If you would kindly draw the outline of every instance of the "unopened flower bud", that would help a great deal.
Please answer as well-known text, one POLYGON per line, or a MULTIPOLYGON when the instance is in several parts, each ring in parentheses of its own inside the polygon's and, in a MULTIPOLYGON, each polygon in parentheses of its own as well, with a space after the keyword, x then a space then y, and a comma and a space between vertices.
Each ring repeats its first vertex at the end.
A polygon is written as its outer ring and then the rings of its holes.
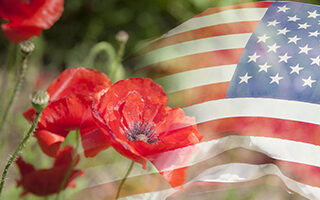
POLYGON ((116 40, 120 42, 124 42, 123 43, 128 41, 129 37, 128 33, 124 31, 119 31, 116 35, 116 40))
POLYGON ((34 51, 35 47, 35 46, 32 42, 28 41, 23 41, 25 42, 22 42, 18 45, 20 45, 20 48, 23 54, 24 53, 26 55, 28 55, 34 51))
POLYGON ((33 93, 31 100, 32 104, 32 105, 36 112, 39 113, 47 106, 49 99, 50 98, 48 93, 45 91, 40 90, 33 93))

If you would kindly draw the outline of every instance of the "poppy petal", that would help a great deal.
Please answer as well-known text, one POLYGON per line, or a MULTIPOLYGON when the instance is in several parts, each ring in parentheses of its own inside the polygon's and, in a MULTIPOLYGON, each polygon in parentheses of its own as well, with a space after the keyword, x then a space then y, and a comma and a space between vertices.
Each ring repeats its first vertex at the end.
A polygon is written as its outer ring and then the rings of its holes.
POLYGON ((21 175, 23 176, 34 171, 36 169, 33 167, 34 166, 30 164, 25 162, 21 157, 18 157, 18 159, 16 161, 19 170, 21 175))
POLYGON ((108 137, 97 128, 95 127, 96 128, 82 129, 81 130, 81 138, 85 156, 88 157, 93 157, 97 155, 100 151, 107 149, 110 145, 110 143, 108 137))
POLYGON ((100 129, 109 139, 110 143, 114 148, 117 151, 121 154, 143 165, 143 168, 146 168, 147 162, 148 161, 147 159, 143 157, 137 152, 127 143, 123 142, 123 140, 119 139, 108 126, 104 125, 107 123, 105 121, 95 109, 93 109, 93 116, 97 125, 100 129))
MULTIPOLYGON (((32 17, 27 20, 24 21, 23 24, 36 26, 43 29, 49 29, 61 16, 63 12, 64 8, 64 0, 45 0, 41 7, 38 7, 32 17)), ((34 1, 30 1, 30 5, 32 5, 34 1)))
MULTIPOLYGON (((108 118, 108 115, 113 115, 113 109, 118 107, 125 101, 126 101, 129 94, 135 93, 141 96, 142 100, 144 101, 144 105, 165 105, 168 100, 161 86, 157 85, 151 79, 145 78, 147 79, 137 78, 131 78, 133 79, 122 80, 112 85, 109 89, 101 98, 97 106, 96 107, 101 114, 102 114, 104 118, 108 118)), ((150 111, 147 116, 146 112, 144 115, 146 121, 150 118, 156 113, 150 111)), ((144 110, 148 112, 148 109, 144 110)))
POLYGON ((65 139, 66 138, 53 133, 46 130, 37 130, 34 135, 37 139, 40 146, 43 152, 47 154, 48 156, 55 157, 59 149, 61 144, 65 139))
POLYGON ((121 113, 126 121, 127 126, 129 122, 129 124, 134 124, 138 122, 141 122, 143 114, 144 102, 143 98, 138 94, 134 92, 129 94, 128 93, 127 100, 123 105, 122 113, 121 113))
MULTIPOLYGON (((169 159, 162 155, 169 151, 174 151, 187 146, 199 143, 202 138, 198 131, 194 118, 186 116, 182 109, 166 107, 167 98, 162 88, 150 79, 136 78, 120 81, 112 85, 107 92, 102 95, 99 101, 93 104, 92 111, 96 123, 104 134, 108 136, 114 149, 123 155, 135 161, 141 163, 144 168, 146 163, 149 159, 168 181, 171 185, 175 187, 184 183, 185 169, 179 169, 168 171, 163 171, 167 169, 163 164, 174 165, 180 161, 189 159, 190 154, 179 155, 175 154, 169 159)), ((190 152, 194 152, 194 148, 189 148, 190 152)))
POLYGON ((3 33, 8 39, 9 40, 15 43, 19 43, 28 39, 34 36, 38 36, 41 35, 42 31, 42 29, 35 26, 25 26, 13 24, 2 24, 1 27, 3 33))
MULTIPOLYGON (((71 130, 80 130, 84 147, 85 155, 90 157, 95 156, 98 152, 107 148, 110 146, 105 135, 96 131, 91 130, 96 129, 96 125, 92 117, 91 110, 92 102, 100 98, 100 92, 106 92, 111 84, 110 79, 104 74, 95 70, 79 67, 77 68, 71 68, 61 73, 51 84, 47 91, 50 95, 50 99, 49 104, 42 112, 38 127, 41 131, 36 132, 35 135, 38 139, 40 145, 44 152, 50 156, 54 157, 64 139, 71 130)), ((31 123, 36 115, 34 109, 29 109, 24 113, 24 117, 31 123)))
MULTIPOLYGON (((24 192, 20 195, 25 195, 29 192, 39 196, 45 196, 53 194, 58 192, 59 190, 65 175, 67 172, 72 162, 74 155, 74 149, 70 146, 66 146, 58 151, 53 167, 49 169, 33 170, 27 173, 21 173, 21 178, 18 182, 19 186, 23 186, 24 192)), ((73 180, 79 176, 83 174, 83 172, 79 170, 72 169, 71 173, 67 179, 66 183, 63 188, 63 189, 70 185, 74 185, 73 180)), ((27 163, 20 158, 16 161, 21 172, 24 170, 23 166, 27 166, 34 169, 32 165, 27 163)))
POLYGON ((64 0, 6 0, 0 0, 0 19, 6 19, 10 23, 2 25, 2 29, 6 37, 11 41, 17 43, 28 39, 33 36, 37 36, 40 35, 43 29, 48 29, 61 17, 64 7, 64 0))
POLYGON ((169 183, 173 188, 178 187, 184 184, 186 180, 185 181, 186 172, 187 168, 185 166, 184 168, 174 169, 176 170, 168 171, 160 172, 160 173, 169 183))
POLYGON ((162 140, 158 147, 157 151, 163 151, 160 149, 165 149, 169 150, 177 148, 177 143, 179 143, 179 147, 182 147, 190 145, 199 143, 203 136, 199 134, 196 124, 195 119, 191 117, 186 116, 181 108, 174 108, 166 107, 166 112, 167 114, 164 122, 159 125, 157 130, 159 134, 159 140, 162 140))
POLYGON ((56 100, 72 94, 81 94, 85 96, 91 96, 96 93, 102 90, 110 87, 111 82, 108 76, 98 71, 86 68, 80 67, 70 68, 62 72, 50 85, 47 91, 50 96, 50 101, 54 101, 56 100))
POLYGON ((92 120, 90 108, 91 104, 91 100, 85 96, 81 95, 70 95, 70 96, 57 100, 48 105, 43 111, 38 125, 40 129, 45 129, 49 131, 65 137, 71 129, 72 130, 79 129, 83 127, 89 127, 94 126, 94 122, 92 120))
POLYGON ((75 154, 74 150, 72 146, 65 146, 65 147, 59 150, 56 155, 54 165, 53 165, 54 167, 61 166, 70 166, 72 163, 74 158, 74 154, 75 154))
POLYGON ((134 78, 131 79, 119 81, 111 86, 107 92, 101 96, 100 100, 94 105, 94 110, 93 114, 96 119, 96 122, 109 137, 113 147, 121 154, 141 163, 145 168, 147 160, 134 149, 127 140, 125 133, 125 128, 137 122, 142 119, 142 121, 152 121, 157 112, 158 108, 167 103, 167 98, 162 88, 150 79, 134 78), (109 128, 105 126, 109 126, 109 128))
POLYGON ((23 115, 26 120, 30 123, 32 123, 34 120, 36 113, 34 109, 32 108, 30 108, 30 109, 24 112, 23 115))

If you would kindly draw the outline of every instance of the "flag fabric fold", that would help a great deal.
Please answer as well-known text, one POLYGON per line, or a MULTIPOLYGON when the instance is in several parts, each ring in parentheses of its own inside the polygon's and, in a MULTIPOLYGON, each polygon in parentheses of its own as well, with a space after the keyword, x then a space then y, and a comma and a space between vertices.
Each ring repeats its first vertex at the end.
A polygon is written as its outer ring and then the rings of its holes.
POLYGON ((320 6, 292 2, 255 2, 226 7, 209 9, 173 29, 162 36, 150 41, 129 60, 135 64, 136 74, 143 73, 162 85, 168 95, 170 105, 182 107, 187 115, 195 116, 199 131, 204 137, 201 143, 164 153, 153 163, 163 163, 157 166, 159 172, 187 167, 189 175, 187 182, 182 188, 169 188, 151 192, 147 191, 122 198, 125 199, 166 199, 173 198, 186 188, 201 185, 215 185, 208 191, 213 191, 226 184, 251 183, 267 176, 277 177, 283 189, 302 198, 313 199, 320 199, 320 96, 320 6), (191 158, 186 160, 172 159, 176 162, 168 162, 168 158, 182 156, 187 153, 191 158), (233 158, 223 160, 224 154, 231 154, 233 158))

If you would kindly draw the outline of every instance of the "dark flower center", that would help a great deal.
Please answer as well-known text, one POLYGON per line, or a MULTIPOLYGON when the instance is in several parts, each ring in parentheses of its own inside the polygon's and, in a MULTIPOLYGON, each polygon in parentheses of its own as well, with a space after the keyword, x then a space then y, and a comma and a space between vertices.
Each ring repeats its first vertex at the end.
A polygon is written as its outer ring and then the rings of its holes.
POLYGON ((154 130, 154 126, 149 123, 145 123, 137 122, 138 123, 133 123, 129 125, 129 129, 127 130, 126 135, 127 139, 134 142, 137 141, 143 141, 149 144, 153 144, 153 143, 158 141, 157 133, 155 129, 154 130))

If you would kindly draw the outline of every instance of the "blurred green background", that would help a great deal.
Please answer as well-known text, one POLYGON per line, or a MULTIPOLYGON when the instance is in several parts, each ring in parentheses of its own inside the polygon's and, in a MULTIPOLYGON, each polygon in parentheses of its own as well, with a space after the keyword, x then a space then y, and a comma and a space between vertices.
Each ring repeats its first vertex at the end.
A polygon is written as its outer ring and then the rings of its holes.
MULTIPOLYGON (((68 67, 81 65, 83 60, 92 45, 100 41, 107 41, 116 44, 114 37, 119 30, 124 30, 128 32, 130 37, 127 47, 126 55, 130 54, 141 41, 161 35, 190 18, 200 13, 208 8, 213 7, 232 5, 240 3, 252 2, 254 0, 137 0, 133 1, 127 0, 65 0, 65 10, 60 20, 49 30, 44 31, 38 42, 41 43, 42 52, 41 61, 42 66, 47 67, 53 67, 61 69, 68 67)), ((0 64, 4 64, 8 42, 1 33, 0 38, 0 64)), ((302 2, 318 4, 318 0, 306 0, 302 2)))

